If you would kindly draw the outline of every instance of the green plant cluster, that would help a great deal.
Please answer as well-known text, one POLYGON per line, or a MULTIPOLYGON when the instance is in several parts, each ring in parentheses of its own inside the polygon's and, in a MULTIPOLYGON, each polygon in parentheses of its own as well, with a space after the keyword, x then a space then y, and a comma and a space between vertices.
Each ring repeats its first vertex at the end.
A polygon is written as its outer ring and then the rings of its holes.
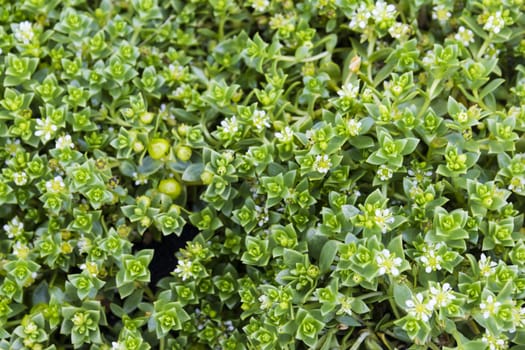
POLYGON ((232 349, 429 349, 525 349, 525 231, 522 227, 525 204, 525 1, 521 0, 402 0, 397 2, 341 0, 165 0, 18 0, 0 0, 0 349, 232 349), (193 225, 199 233, 178 251, 171 272, 155 284, 150 270, 158 252, 147 247, 152 240, 165 245, 193 225))

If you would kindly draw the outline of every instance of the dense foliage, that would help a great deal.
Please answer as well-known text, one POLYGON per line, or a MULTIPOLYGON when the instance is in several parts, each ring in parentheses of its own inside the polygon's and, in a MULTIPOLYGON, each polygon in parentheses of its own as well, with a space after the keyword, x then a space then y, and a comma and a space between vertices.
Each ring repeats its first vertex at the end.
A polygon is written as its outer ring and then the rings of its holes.
POLYGON ((176 0, 166 1, 0 0, 0 272, 0 349, 343 349, 525 349, 525 240, 522 213, 525 209, 525 2, 521 0, 402 0, 398 2, 341 0, 176 0))

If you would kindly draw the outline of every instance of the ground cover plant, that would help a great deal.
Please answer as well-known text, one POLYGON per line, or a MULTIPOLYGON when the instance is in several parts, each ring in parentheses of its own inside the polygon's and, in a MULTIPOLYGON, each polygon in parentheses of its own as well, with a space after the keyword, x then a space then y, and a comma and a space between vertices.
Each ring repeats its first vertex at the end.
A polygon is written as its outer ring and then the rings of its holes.
POLYGON ((525 187, 525 2, 521 0, 444 1, 264 0, 116 1, 0 0, 0 349, 407 349, 525 349, 525 240, 523 218, 525 187))

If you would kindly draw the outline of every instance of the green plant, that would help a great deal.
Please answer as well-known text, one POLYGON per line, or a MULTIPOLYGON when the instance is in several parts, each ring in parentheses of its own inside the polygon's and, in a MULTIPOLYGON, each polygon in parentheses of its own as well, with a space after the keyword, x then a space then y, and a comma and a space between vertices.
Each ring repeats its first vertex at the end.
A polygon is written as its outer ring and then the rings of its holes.
POLYGON ((317 349, 521 349, 525 344, 525 249, 523 223, 525 184, 525 39, 525 3, 521 0, 406 0, 400 1, 302 0, 81 1, 0 0, 0 247, 0 349, 317 349))

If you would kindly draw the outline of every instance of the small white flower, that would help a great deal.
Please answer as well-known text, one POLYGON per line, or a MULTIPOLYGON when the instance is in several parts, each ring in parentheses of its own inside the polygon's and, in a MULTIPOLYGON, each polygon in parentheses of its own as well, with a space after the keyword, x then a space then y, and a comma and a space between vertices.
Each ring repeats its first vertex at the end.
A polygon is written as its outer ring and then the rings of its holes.
MULTIPOLYGON (((83 235, 82 234, 77 243, 77 247, 79 248, 80 252, 84 253, 88 252, 91 248, 92 247, 92 243, 91 240, 83 235)), ((85 264, 83 264, 84 268, 81 266, 83 265, 79 266, 83 269, 85 268, 85 264)))
POLYGON ((70 135, 68 134, 61 136, 56 140, 56 148, 64 150, 62 149, 74 148, 74 144, 70 135))
POLYGON ((54 124, 52 120, 48 118, 44 121, 41 119, 37 119, 36 121, 37 125, 36 127, 35 136, 39 137, 45 142, 49 141, 55 133, 57 131, 58 127, 54 124))
POLYGON ((184 74, 184 68, 182 65, 176 64, 178 65, 170 64, 168 67, 168 69, 171 75, 171 78, 174 80, 179 80, 183 78, 184 74))
POLYGON ((255 110, 253 114, 253 117, 252 122, 254 126, 259 132, 264 130, 265 128, 269 128, 270 126, 270 119, 267 115, 265 111, 259 110, 255 110))
POLYGON ((14 142, 12 139, 8 138, 7 140, 6 138, 5 150, 10 153, 9 154, 13 156, 16 155, 17 151, 21 149, 22 148, 20 145, 21 143, 19 139, 15 139, 14 142))
POLYGON ((125 344, 121 344, 120 342, 112 342, 112 345, 111 350, 127 350, 125 344))
POLYGON ((497 58, 499 54, 502 51, 499 49, 497 49, 493 43, 490 43, 484 55, 483 54, 483 58, 488 59, 490 59, 497 58))
POLYGON ((504 335, 499 334, 501 335, 496 336, 491 334, 487 331, 483 336, 482 338, 482 342, 486 343, 488 346, 490 350, 501 350, 506 349, 508 348, 507 339, 504 335))
POLYGON ((327 155, 317 155, 314 162, 313 167, 314 170, 321 173, 325 174, 331 169, 332 165, 330 159, 327 155))
POLYGON ((505 24, 501 11, 497 11, 489 16, 483 28, 484 29, 488 31, 492 31, 493 33, 497 34, 504 28, 505 24))
POLYGON ((497 265, 497 263, 492 261, 491 261, 490 257, 486 257, 485 254, 482 253, 478 262, 480 273, 482 276, 487 277, 491 275, 495 269, 497 265))
POLYGON ((390 180, 393 176, 393 171, 392 169, 385 165, 381 165, 378 169, 377 174, 378 178, 382 181, 386 181, 390 180))
POLYGON ((375 3, 375 7, 372 11, 372 17, 376 23, 378 23, 395 19, 396 15, 396 7, 392 4, 387 4, 385 1, 381 0, 375 3))
POLYGON ((268 8, 270 5, 270 1, 268 0, 252 0, 252 4, 251 5, 254 10, 258 12, 265 12, 268 8))
POLYGON ((449 283, 444 283, 441 287, 437 283, 437 287, 431 286, 429 290, 432 296, 435 306, 440 307, 447 307, 456 297, 452 293, 452 289, 449 283))
POLYGON ((19 258, 20 259, 25 259, 29 253, 29 248, 26 244, 19 241, 16 241, 16 242, 13 247, 13 254, 19 258))
POLYGON ((24 232, 24 224, 17 218, 19 217, 14 217, 9 223, 4 225, 3 228, 4 230, 7 234, 8 238, 14 238, 15 236, 19 236, 23 234, 24 232))
POLYGON ((236 116, 232 116, 231 118, 221 121, 221 124, 222 132, 229 135, 233 135, 239 131, 239 125, 236 116))
POLYGON ((425 255, 424 255, 419 258, 419 259, 425 267, 425 272, 427 273, 431 273, 432 271, 441 270, 442 268, 441 264, 443 260, 442 256, 436 254, 437 249, 431 249, 427 251, 426 250, 425 255))
POLYGON ((64 191, 66 187, 63 179, 61 176, 57 176, 52 180, 47 181, 45 185, 46 187, 47 192, 54 193, 60 193, 64 191))
POLYGON ((86 271, 91 276, 96 277, 99 271, 98 265, 94 262, 86 262, 85 264, 81 264, 80 267, 81 270, 86 271))
POLYGON ((470 45, 468 44, 474 43, 474 35, 472 31, 468 29, 467 29, 463 26, 458 27, 458 31, 454 36, 455 39, 460 42, 466 47, 470 45))
POLYGON ((23 171, 20 171, 13 173, 13 179, 14 183, 18 186, 23 186, 28 183, 29 178, 27 174, 23 171))
POLYGON ((383 249, 376 257, 376 262, 379 268, 379 275, 390 274, 393 276, 398 276, 400 273, 399 268, 403 262, 402 258, 393 256, 388 249, 383 249))
POLYGON ((267 309, 271 307, 272 306, 272 302, 268 296, 266 295, 261 295, 258 299, 261 304, 261 309, 267 309))
POLYGON ((143 184, 147 184, 148 182, 148 177, 142 174, 138 174, 137 172, 133 172, 132 175, 132 176, 135 180, 135 185, 138 186, 143 184))
POLYGON ((390 209, 376 209, 374 213, 375 215, 374 220, 377 226, 379 226, 383 234, 387 232, 389 228, 389 224, 394 222, 394 218, 390 209))
POLYGON ((351 304, 353 300, 353 298, 345 295, 339 295, 338 303, 339 302, 341 307, 338 311, 337 314, 345 314, 351 316, 353 312, 352 311, 351 304))
POLYGON ((347 129, 350 136, 355 136, 359 135, 362 124, 361 122, 354 119, 349 119, 347 123, 347 129))
POLYGON ((371 16, 371 13, 368 8, 366 4, 367 3, 361 3, 360 7, 358 8, 356 12, 352 17, 352 19, 349 24, 350 29, 358 30, 362 30, 365 29, 368 24, 368 21, 371 16))
POLYGON ((286 126, 281 132, 277 132, 276 131, 275 136, 280 142, 284 143, 287 143, 293 141, 293 138, 294 134, 292 129, 288 126, 286 126))
POLYGON ((34 322, 30 321, 24 328, 24 333, 29 335, 34 333, 38 331, 38 327, 34 322))
POLYGON ((422 62, 425 67, 429 67, 433 65, 436 60, 435 53, 432 51, 434 50, 428 50, 425 55, 422 59, 422 62))
POLYGON ((184 97, 185 95, 186 89, 186 85, 182 85, 178 87, 173 91, 173 95, 174 97, 179 99, 184 97))
POLYGON ((491 316, 494 316, 498 311, 501 304, 500 302, 496 301, 492 295, 489 295, 486 300, 480 303, 480 310, 483 314, 483 318, 487 319, 491 316))
POLYGON ((179 275, 178 276, 182 278, 183 281, 193 277, 192 267, 193 265, 191 261, 187 260, 179 260, 178 264, 174 272, 179 275))
POLYGON ((445 5, 441 4, 437 5, 433 8, 432 18, 439 21, 443 22, 448 20, 451 16, 451 12, 449 11, 445 5))
POLYGON ((515 176, 513 177, 512 177, 509 184, 507 188, 512 191, 520 193, 524 192, 525 188, 525 178, 517 177, 519 176, 515 176))
POLYGON ((422 293, 418 293, 412 300, 407 300, 406 303, 408 313, 412 316, 421 321, 428 322, 432 314, 434 307, 434 301, 430 300, 425 303, 424 298, 422 293))
POLYGON ((358 95, 359 91, 359 85, 357 84, 353 84, 350 82, 342 86, 341 90, 338 90, 337 94, 342 98, 346 98, 351 100, 355 99, 358 95))
POLYGON ((32 40, 34 37, 34 33, 31 22, 25 21, 18 24, 14 24, 13 27, 14 38, 19 42, 23 43, 24 44, 29 44, 32 40))
POLYGON ((394 38, 399 40, 400 39, 409 35, 410 31, 410 26, 406 24, 398 22, 395 22, 388 30, 389 34, 394 38))

